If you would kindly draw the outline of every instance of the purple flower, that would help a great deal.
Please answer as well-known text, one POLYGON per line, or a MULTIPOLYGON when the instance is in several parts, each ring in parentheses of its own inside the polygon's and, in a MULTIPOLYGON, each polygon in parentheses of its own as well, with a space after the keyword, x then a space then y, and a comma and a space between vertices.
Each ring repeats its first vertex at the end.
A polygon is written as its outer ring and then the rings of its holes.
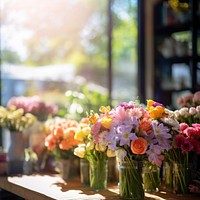
POLYGON ((108 143, 108 147, 112 150, 116 150, 117 140, 118 142, 118 136, 116 131, 116 127, 111 127, 110 132, 109 131, 105 138, 106 142, 108 143))
POLYGON ((148 160, 153 164, 157 165, 157 166, 161 167, 162 161, 163 159, 164 161, 164 157, 165 156, 161 155, 162 149, 163 151, 162 147, 158 146, 160 145, 155 145, 151 144, 148 151, 146 152, 148 156, 148 160))
POLYGON ((128 102, 125 102, 118 105, 118 106, 122 107, 126 110, 127 109, 131 109, 135 107, 131 102, 127 103, 128 102))
POLYGON ((156 102, 155 102, 151 105, 154 107, 155 107, 159 106, 164 107, 164 105, 160 103, 156 102))
POLYGON ((165 127, 163 123, 159 123, 156 121, 152 121, 152 125, 154 134, 156 138, 156 139, 161 140, 164 138, 164 139, 168 139, 172 137, 170 133, 168 132, 170 131, 166 125, 165 127))
POLYGON ((135 140, 137 139, 137 135, 136 137, 135 133, 131 133, 132 127, 133 126, 127 125, 120 125, 122 126, 118 126, 117 129, 118 135, 119 133, 120 146, 124 146, 122 145, 127 144, 129 146, 130 146, 130 142, 131 140, 135 140))

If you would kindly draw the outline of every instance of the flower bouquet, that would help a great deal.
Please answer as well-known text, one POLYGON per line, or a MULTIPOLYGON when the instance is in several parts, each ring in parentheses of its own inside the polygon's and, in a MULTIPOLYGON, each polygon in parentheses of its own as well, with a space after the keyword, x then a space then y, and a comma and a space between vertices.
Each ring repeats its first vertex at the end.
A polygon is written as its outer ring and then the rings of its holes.
POLYGON ((174 136, 174 140, 173 147, 168 153, 169 153, 169 160, 170 160, 175 163, 174 164, 174 180, 173 185, 174 189, 174 193, 185 194, 189 192, 189 186, 191 179, 191 175, 190 170, 191 172, 192 161, 194 160, 195 156, 200 154, 200 124, 192 124, 190 127, 188 124, 184 123, 180 123, 180 133, 174 136))
MULTIPOLYGON (((4 141, 9 144, 4 144, 7 152, 8 166, 8 174, 24 173, 23 172, 24 152, 25 147, 24 134, 23 134, 25 130, 32 126, 36 121, 36 117, 30 113, 25 113, 23 109, 22 108, 18 109, 14 107, 6 108, 2 106, 0 106, 0 126, 9 130, 9 134, 7 135, 10 137, 9 140, 4 141)), ((6 134, 6 132, 3 133, 6 134)))
POLYGON ((21 133, 26 129, 33 125, 36 121, 36 117, 30 113, 25 112, 22 108, 20 108, 18 109, 13 106, 9 108, 6 108, 2 106, 0 106, 0 126, 9 129, 12 133, 16 132, 20 132, 21 133))
POLYGON ((58 108, 57 106, 53 104, 47 103, 43 101, 37 96, 33 96, 27 97, 23 96, 19 96, 17 97, 13 97, 8 101, 7 106, 9 108, 15 106, 18 110, 18 108, 22 108, 23 109, 25 113, 30 113, 36 116, 39 121, 46 121, 49 116, 54 117, 58 110, 58 108))
POLYGON ((45 141, 45 147, 46 145, 48 151, 52 153, 56 160, 56 162, 60 162, 61 160, 61 172, 62 176, 64 179, 68 179, 70 164, 70 158, 73 154, 73 148, 78 145, 79 141, 74 139, 74 137, 78 124, 78 122, 74 120, 62 118, 55 118, 50 121, 47 121, 46 128, 50 128, 47 130, 49 134, 46 136, 45 141), (64 164, 67 163, 64 168, 63 169, 63 164, 64 164), (63 170, 65 170, 68 169, 65 174, 63 170))
POLYGON ((178 105, 182 108, 185 107, 189 108, 192 107, 198 107, 196 106, 200 105, 200 91, 198 91, 193 94, 191 93, 186 95, 182 97, 179 97, 177 100, 178 105))
POLYGON ((200 146, 200 91, 193 94, 178 98, 178 102, 181 108, 173 112, 174 116, 180 124, 179 132, 173 135, 173 148, 169 152, 169 158, 174 164, 174 170, 175 168, 174 175, 174 192, 184 194, 189 192, 189 185, 193 179, 198 179, 197 174, 199 154, 200 154, 199 150, 200 146))
POLYGON ((101 113, 100 115, 91 111, 89 118, 84 119, 85 123, 80 123, 80 125, 75 135, 75 139, 79 140, 81 142, 80 143, 76 149, 75 147, 74 154, 76 155, 80 157, 80 158, 84 158, 88 160, 90 165, 90 185, 91 189, 96 190, 102 190, 106 188, 107 186, 107 162, 109 157, 115 157, 115 152, 108 148, 107 144, 105 140, 105 133, 109 131, 109 123, 106 119, 110 117, 107 114, 105 106, 100 108, 101 113), (97 138, 96 135, 97 131, 101 136, 97 138), (86 122, 86 119, 90 121, 86 122))
MULTIPOLYGON (((137 101, 133 102, 119 104, 119 105, 108 112, 106 117, 104 120, 109 127, 109 131, 103 132, 100 135, 98 132, 94 133, 94 137, 98 141, 105 137, 105 142, 110 150, 116 151, 118 160, 120 164, 119 177, 120 190, 120 194, 123 198, 144 199, 144 192, 142 182, 142 172, 143 160, 150 164, 150 166, 155 165, 160 167, 165 157, 161 154, 165 151, 168 151, 170 148, 171 136, 169 127, 163 122, 157 119, 163 118, 167 116, 164 106, 149 99, 147 108, 140 105, 137 101)), ((98 124, 96 124, 96 128, 98 131, 98 124)))

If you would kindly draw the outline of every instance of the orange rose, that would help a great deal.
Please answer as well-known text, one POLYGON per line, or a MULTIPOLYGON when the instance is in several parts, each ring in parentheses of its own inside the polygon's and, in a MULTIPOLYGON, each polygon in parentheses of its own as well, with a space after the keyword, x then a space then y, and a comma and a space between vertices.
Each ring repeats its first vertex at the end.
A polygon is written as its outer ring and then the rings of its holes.
POLYGON ((147 118, 143 118, 140 122, 139 126, 139 130, 145 131, 147 134, 150 134, 152 129, 151 122, 151 120, 147 118))
POLYGON ((147 141, 143 138, 139 137, 137 140, 133 140, 131 143, 131 151, 135 154, 144 154, 146 152, 147 148, 147 141))

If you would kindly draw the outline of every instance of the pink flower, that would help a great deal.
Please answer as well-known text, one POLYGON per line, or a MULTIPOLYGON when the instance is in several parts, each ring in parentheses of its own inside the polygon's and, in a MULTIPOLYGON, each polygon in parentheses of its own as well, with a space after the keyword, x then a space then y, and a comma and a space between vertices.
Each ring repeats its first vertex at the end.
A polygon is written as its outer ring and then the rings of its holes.
POLYGON ((182 132, 188 137, 195 137, 196 133, 196 129, 192 127, 189 127, 187 128, 182 132))
POLYGON ((193 100, 195 103, 200 102, 200 91, 199 91, 195 93, 194 92, 193 100))
POLYGON ((180 131, 182 132, 189 127, 187 123, 181 123, 179 127, 180 127, 180 131))
POLYGON ((128 114, 124 108, 124 107, 119 106, 117 107, 115 108, 117 109, 113 109, 110 114, 112 115, 110 116, 114 116, 112 123, 114 125, 118 124, 123 121, 128 117, 128 114))
POLYGON ((92 125, 91 130, 94 135, 94 141, 98 143, 99 136, 101 125, 101 123, 100 122, 96 122, 96 123, 92 125))

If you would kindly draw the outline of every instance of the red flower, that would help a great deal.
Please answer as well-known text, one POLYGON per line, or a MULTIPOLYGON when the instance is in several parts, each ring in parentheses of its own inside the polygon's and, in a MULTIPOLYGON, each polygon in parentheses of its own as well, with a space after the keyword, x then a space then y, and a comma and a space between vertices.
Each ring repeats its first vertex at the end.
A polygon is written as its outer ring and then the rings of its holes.
POLYGON ((183 135, 177 135, 175 139, 175 148, 181 148, 181 146, 184 142, 185 139, 183 135))
POLYGON ((188 139, 185 138, 182 144, 181 143, 181 147, 182 153, 186 153, 192 150, 193 150, 193 146, 188 139))

